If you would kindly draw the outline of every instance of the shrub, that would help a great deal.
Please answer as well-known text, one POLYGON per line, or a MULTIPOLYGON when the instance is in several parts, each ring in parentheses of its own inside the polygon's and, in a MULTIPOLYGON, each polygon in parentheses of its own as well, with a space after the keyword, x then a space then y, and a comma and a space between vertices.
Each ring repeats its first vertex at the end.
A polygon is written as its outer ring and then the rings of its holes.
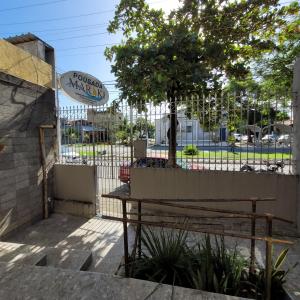
POLYGON ((187 233, 182 231, 176 232, 173 231, 169 232, 162 230, 157 233, 149 229, 147 230, 143 229, 141 238, 143 245, 145 248, 140 259, 137 259, 133 266, 133 277, 153 281, 184 286, 186 285, 183 274, 186 273, 186 241, 187 233))
POLYGON ((188 145, 184 147, 183 151, 185 155, 197 155, 199 151, 198 150, 196 146, 194 145, 188 145))
MULTIPOLYGON (((271 284, 272 288, 271 292, 272 294, 271 298, 275 300, 280 299, 285 299, 284 294, 283 286, 286 281, 286 277, 290 271, 298 266, 299 262, 296 262, 290 269, 286 270, 282 269, 283 264, 286 263, 287 254, 289 250, 286 248, 281 251, 272 266, 272 279, 271 284)), ((265 269, 259 268, 255 274, 251 274, 247 283, 252 286, 252 291, 256 291, 249 296, 259 299, 265 299, 264 291, 265 293, 265 269)))
POLYGON ((121 131, 117 131, 115 135, 116 139, 122 143, 123 144, 127 144, 129 139, 129 134, 125 131, 119 130, 121 131))
POLYGON ((233 135, 229 135, 227 139, 227 142, 230 144, 234 144, 236 140, 234 136, 233 135))
MULTIPOLYGON (((249 264, 248 260, 239 253, 236 246, 232 249, 226 248, 224 237, 217 238, 216 235, 212 244, 210 235, 205 235, 204 241, 191 246, 187 239, 187 232, 183 231, 167 230, 163 229, 155 231, 143 228, 141 238, 143 247, 141 258, 136 257, 132 259, 131 270, 132 276, 136 278, 174 285, 237 296, 258 299, 264 299, 265 277, 265 270, 261 268, 257 269, 254 274, 250 273, 248 268, 249 264)), ((273 265, 272 272, 272 299, 282 299, 283 291, 282 286, 289 271, 282 270, 281 268, 286 258, 288 250, 286 249, 281 252, 273 265)), ((296 268, 296 264, 291 268, 296 268)))
POLYGON ((231 295, 238 295, 240 291, 241 283, 243 281, 247 278, 246 268, 248 264, 247 260, 239 254, 236 247, 232 250, 228 250, 225 245, 224 237, 219 238, 215 237, 215 244, 213 248, 210 236, 206 235, 203 243, 197 243, 195 247, 189 251, 189 265, 188 272, 192 288, 231 295))

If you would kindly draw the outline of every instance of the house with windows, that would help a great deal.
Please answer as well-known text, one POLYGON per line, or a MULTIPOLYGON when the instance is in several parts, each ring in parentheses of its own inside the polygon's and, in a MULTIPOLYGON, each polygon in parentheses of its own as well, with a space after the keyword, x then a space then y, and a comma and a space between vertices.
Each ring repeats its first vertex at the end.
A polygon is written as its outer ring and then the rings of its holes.
MULTIPOLYGON (((185 109, 183 109, 178 111, 177 116, 177 142, 178 146, 184 146, 190 144, 201 146, 202 145, 208 145, 212 143, 226 141, 227 136, 227 132, 226 128, 222 126, 215 132, 209 131, 205 131, 196 117, 189 118, 186 116, 185 109)), ((155 119, 155 145, 168 145, 168 132, 170 125, 169 114, 165 113, 160 119, 155 119)))

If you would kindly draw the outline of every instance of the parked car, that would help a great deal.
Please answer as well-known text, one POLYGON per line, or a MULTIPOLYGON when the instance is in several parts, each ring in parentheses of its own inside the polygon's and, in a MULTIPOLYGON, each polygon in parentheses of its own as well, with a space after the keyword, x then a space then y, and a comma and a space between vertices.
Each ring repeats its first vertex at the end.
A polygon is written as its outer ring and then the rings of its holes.
POLYGON ((235 139, 236 142, 246 142, 248 141, 248 137, 247 135, 243 135, 239 133, 233 133, 233 135, 235 139))
MULTIPOLYGON (((167 164, 168 159, 166 158, 152 157, 148 157, 146 158, 142 158, 138 159, 131 164, 129 163, 124 163, 120 166, 119 173, 119 180, 124 183, 129 183, 130 181, 130 169, 133 168, 165 168, 167 164)), ((184 160, 177 160, 176 164, 178 168, 193 170, 203 170, 205 169, 203 165, 197 163, 193 163, 189 164, 184 160)))
POLYGON ((240 141, 241 142, 247 143, 248 141, 248 136, 246 135, 242 135, 240 141))
POLYGON ((136 167, 143 168, 149 167, 160 168, 164 168, 166 167, 167 159, 163 158, 154 158, 150 157, 148 158, 142 158, 138 159, 131 164, 127 162, 128 163, 123 163, 120 167, 119 173, 119 177, 120 181, 124 183, 128 183, 130 180, 130 168, 138 168, 136 167))
POLYGON ((290 134, 282 134, 284 135, 280 135, 277 141, 280 144, 290 145, 291 143, 291 138, 290 134))
POLYGON ((275 143, 277 139, 277 136, 276 135, 272 133, 273 134, 267 134, 262 138, 262 142, 267 143, 275 143))
POLYGON ((242 134, 238 133, 233 133, 233 137, 234 137, 236 142, 240 142, 241 140, 242 134))
POLYGON ((84 155, 83 157, 77 152, 70 148, 63 146, 62 145, 61 152, 62 161, 63 163, 72 164, 87 164, 87 159, 84 155))

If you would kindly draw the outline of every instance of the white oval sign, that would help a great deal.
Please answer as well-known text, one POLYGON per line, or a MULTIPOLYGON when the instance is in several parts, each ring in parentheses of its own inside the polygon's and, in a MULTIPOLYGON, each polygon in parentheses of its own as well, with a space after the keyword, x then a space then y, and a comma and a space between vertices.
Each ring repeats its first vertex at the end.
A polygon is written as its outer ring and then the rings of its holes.
POLYGON ((86 73, 81 72, 77 71, 70 71, 61 75, 60 80, 60 85, 63 91, 69 96, 75 100, 88 105, 101 105, 106 104, 109 98, 109 94, 105 86, 96 78, 86 73))

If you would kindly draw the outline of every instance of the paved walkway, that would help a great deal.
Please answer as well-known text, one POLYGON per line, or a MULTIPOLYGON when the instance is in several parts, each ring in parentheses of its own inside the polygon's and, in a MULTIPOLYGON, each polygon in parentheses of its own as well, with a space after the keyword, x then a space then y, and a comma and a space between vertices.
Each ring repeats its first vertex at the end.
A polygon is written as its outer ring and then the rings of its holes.
MULTIPOLYGON (((120 264, 123 254, 123 227, 122 223, 103 219, 96 217, 88 220, 83 218, 57 214, 53 214, 48 220, 44 220, 26 228, 6 239, 6 241, 10 242, 49 247, 54 247, 70 249, 87 250, 92 251, 93 255, 93 262, 88 271, 99 272, 109 274, 115 274, 120 264)), ((288 277, 288 281, 286 285, 293 299, 300 299, 300 265, 290 273, 288 277)), ((280 238, 293 240, 295 244, 291 246, 284 269, 289 268, 298 261, 300 262, 300 238, 289 238, 285 236, 277 236, 280 238)), ((241 251, 244 255, 249 256, 249 241, 226 238, 226 242, 230 248, 237 242, 241 251)), ((263 264, 265 255, 265 244, 261 242, 257 242, 256 247, 256 257, 259 263, 263 264)), ((129 245, 132 245, 134 238, 133 229, 129 226, 129 245)), ((192 232, 190 236, 192 240, 200 238, 198 234, 193 235, 192 232)), ((277 253, 284 247, 276 246, 274 252, 277 253)))
MULTIPOLYGON (((49 247, 56 247, 69 249, 88 250, 93 252, 93 261, 89 269, 90 271, 114 274, 117 270, 123 255, 123 227, 122 223, 103 219, 96 217, 88 220, 83 218, 66 215, 54 214, 49 218, 19 231, 5 240, 10 242, 49 247)), ((133 237, 132 230, 129 228, 129 238, 133 237)))

